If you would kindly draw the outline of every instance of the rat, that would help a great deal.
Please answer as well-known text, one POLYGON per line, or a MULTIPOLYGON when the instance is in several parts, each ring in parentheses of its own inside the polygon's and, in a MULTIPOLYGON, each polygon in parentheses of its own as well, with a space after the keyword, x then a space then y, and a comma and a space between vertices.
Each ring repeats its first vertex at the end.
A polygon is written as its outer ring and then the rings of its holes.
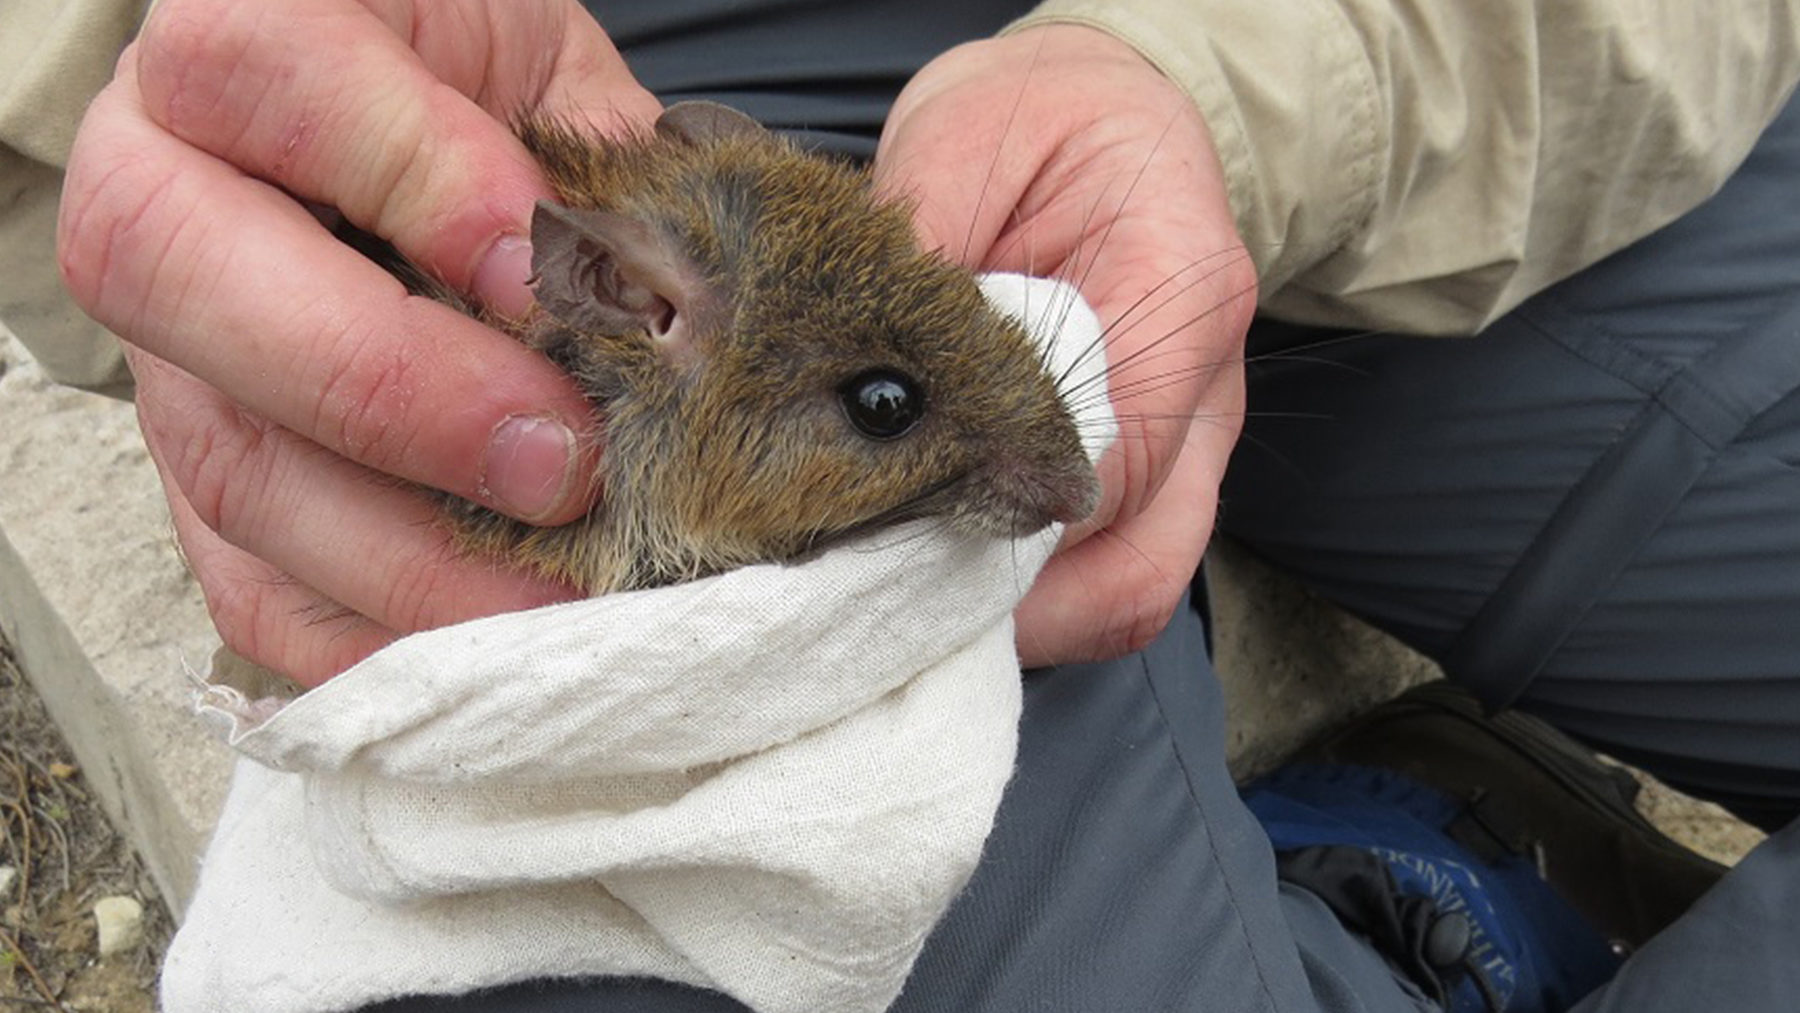
MULTIPOLYGON (((1014 538, 1089 515, 1100 498, 1094 471, 1041 352, 1019 323, 988 306, 971 273, 918 246, 905 202, 877 198, 867 170, 803 151, 735 109, 690 101, 668 107, 650 131, 618 139, 585 135, 568 124, 526 119, 515 128, 558 196, 536 206, 531 226, 536 307, 520 320, 489 320, 566 370, 601 417, 597 504, 585 517, 559 527, 535 527, 453 497, 445 512, 461 546, 510 560, 591 594, 662 586, 754 563, 797 560, 850 537, 904 521, 935 518, 956 531, 1014 538)), ((431 293, 472 311, 446 292, 431 293)))

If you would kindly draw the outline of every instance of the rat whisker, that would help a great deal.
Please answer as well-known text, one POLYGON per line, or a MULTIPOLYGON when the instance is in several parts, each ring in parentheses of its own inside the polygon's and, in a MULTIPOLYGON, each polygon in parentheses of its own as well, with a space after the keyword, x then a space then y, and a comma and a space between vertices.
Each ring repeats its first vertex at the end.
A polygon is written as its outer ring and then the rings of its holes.
MULTIPOLYGON (((1236 255, 1244 254, 1244 247, 1238 246, 1214 252, 1193 262, 1149 289, 1129 306, 1123 313, 1103 330, 1076 361, 1083 361, 1100 348, 1110 348, 1113 343, 1136 327, 1139 322, 1130 322, 1130 317, 1159 295, 1165 297, 1143 314, 1146 318, 1168 306, 1177 298, 1238 262, 1236 255), (1220 256, 1231 256, 1235 258, 1181 285, 1173 292, 1164 291, 1184 274, 1217 260, 1220 256)), ((1157 339, 1124 359, 1108 363, 1108 373, 1131 363, 1135 356, 1150 351, 1248 292, 1247 287, 1210 306, 1208 311, 1173 328, 1157 339)), ((1072 366, 1064 371, 1064 379, 1071 370, 1072 366)))
POLYGON ((925 523, 914 525, 901 525, 881 532, 864 543, 838 547, 833 551, 847 551, 872 555, 885 551, 898 549, 911 551, 922 547, 930 540, 941 536, 952 528, 950 518, 939 515, 926 519, 925 523))
MULTIPOLYGON (((1240 244, 1216 250, 1185 265, 1145 292, 1103 330, 1102 339, 1109 341, 1127 333, 1140 324, 1130 320, 1132 314, 1142 310, 1145 317, 1151 316, 1172 304, 1176 299, 1235 265, 1248 259, 1248 250, 1240 244), (1184 276, 1197 269, 1211 265, 1222 257, 1229 259, 1182 283, 1172 291, 1167 290, 1184 276), (1146 305, 1159 295, 1163 300, 1145 310, 1146 305)), ((1242 297, 1246 290, 1240 290, 1215 303, 1213 308, 1222 307, 1242 297)))
MULTIPOLYGON (((1224 366, 1241 365, 1258 360, 1239 356, 1231 356, 1199 363, 1177 366, 1157 373, 1119 381, 1104 376, 1092 378, 1060 392, 1066 404, 1073 410, 1094 406, 1106 400, 1120 400, 1142 392, 1143 388, 1154 386, 1159 387, 1168 382, 1175 382, 1214 371, 1224 366)), ((1158 352, 1150 359, 1175 357, 1181 354, 1179 350, 1165 349, 1158 352)))
MULTIPOLYGON (((1234 365, 1248 366, 1276 362, 1310 364, 1342 370, 1358 376, 1368 376, 1367 370, 1348 362, 1305 354, 1312 351, 1390 333, 1385 331, 1368 331, 1336 335, 1283 350, 1222 358, 1202 363, 1184 366, 1151 376, 1141 377, 1119 383, 1107 383, 1103 389, 1098 381, 1107 378, 1099 377, 1058 391, 1073 412, 1092 405, 1102 398, 1117 399, 1152 392, 1167 385, 1161 381, 1173 381, 1213 371, 1221 366, 1234 365)), ((1145 359, 1147 361, 1178 354, 1172 350, 1164 349, 1145 359)))
MULTIPOLYGON (((1304 359, 1301 353, 1308 353, 1352 342, 1395 334, 1389 329, 1369 329, 1354 331, 1334 331, 1327 336, 1294 345, 1259 353, 1250 358, 1254 360, 1267 360, 1304 359)), ((1331 360, 1310 360, 1328 364, 1336 364, 1331 360)))
MULTIPOLYGON (((1230 303, 1232 298, 1211 306, 1190 318, 1178 324, 1168 332, 1117 362, 1109 363, 1109 375, 1138 362, 1144 357, 1151 354, 1166 342, 1172 338, 1216 313, 1230 303)), ((1240 290, 1233 299, 1252 290, 1252 286, 1240 290)), ((1225 363, 1216 363, 1211 369, 1225 363)), ((1075 390, 1079 392, 1081 385, 1077 385, 1075 390)))
MULTIPOLYGON (((1237 445, 1233 452, 1239 452, 1245 447, 1252 447, 1266 454, 1294 478, 1308 489, 1315 488, 1315 477, 1302 468, 1299 464, 1272 444, 1249 431, 1244 431, 1239 434, 1237 445)), ((1219 507, 1223 510, 1223 501, 1219 507)))
POLYGON ((967 263, 975 241, 975 231, 980 221, 981 213, 999 166, 1007 141, 1011 136, 1031 80, 1039 63, 1044 43, 1040 36, 1029 63, 988 167, 971 216, 959 262, 967 263))
POLYGON ((1271 419, 1321 421, 1331 422, 1339 420, 1339 416, 1326 413, 1256 410, 1236 412, 1203 412, 1130 413, 1119 417, 1135 421, 1153 421, 1219 419, 1229 418, 1240 419, 1271 419))
POLYGON ((1146 553, 1129 538, 1107 527, 1096 530, 1092 537, 1101 538, 1109 538, 1128 549, 1156 574, 1165 579, 1169 576, 1165 568, 1154 558, 1146 553))
MULTIPOLYGON (((1144 160, 1130 176, 1130 180, 1114 207, 1114 212, 1107 220, 1095 243, 1078 245, 1059 274, 1059 279, 1079 290, 1086 286, 1114 230, 1123 216, 1122 212, 1130 205, 1133 197, 1178 119, 1180 114, 1176 112, 1172 114, 1145 155, 1144 160), (1082 265, 1083 254, 1091 245, 1091 252, 1082 265)), ((1077 235, 1085 235, 1089 232, 1106 196, 1104 189, 1093 201, 1084 215, 1077 235)), ((1107 189, 1111 188, 1113 180, 1108 180, 1107 189)))
MULTIPOLYGON (((1240 288, 1208 306, 1205 310, 1168 329, 1163 335, 1139 352, 1148 350, 1189 328, 1255 290, 1255 285, 1251 284, 1240 288)), ((1240 260, 1234 259, 1216 267, 1184 284, 1147 312, 1146 317, 1172 305, 1176 299, 1227 270, 1240 260)), ((1128 324, 1122 316, 1107 328, 1102 336, 1110 344, 1129 333, 1138 323, 1128 324)), ((1217 258, 1208 257, 1184 270, 1190 270, 1217 258)), ((1237 247, 1223 253, 1240 253, 1243 248, 1237 247)))
MULTIPOLYGON (((1113 389, 1109 395, 1116 403, 1149 396, 1165 390, 1185 385, 1191 377, 1214 370, 1216 365, 1179 370, 1173 370, 1156 376, 1139 378, 1113 389)), ((1129 413, 1115 411, 1121 417, 1129 413)))
POLYGON ((367 619, 345 605, 334 602, 323 601, 319 603, 296 607, 290 614, 302 620, 304 626, 313 628, 336 625, 330 639, 337 640, 355 629, 367 619))
MULTIPOLYGON (((1165 371, 1151 375, 1136 377, 1121 384, 1108 384, 1115 396, 1135 385, 1168 377, 1173 374, 1192 375, 1213 370, 1220 366, 1242 363, 1242 357, 1231 357, 1224 359, 1218 359, 1199 364, 1187 364, 1174 366, 1165 371)), ((1132 359, 1133 364, 1146 366, 1159 360, 1185 358, 1185 350, 1177 347, 1147 349, 1146 354, 1132 359)), ((1098 385, 1090 383, 1081 385, 1089 387, 1098 385)))
POLYGON ((908 521, 933 516, 930 509, 932 502, 968 478, 968 472, 958 472, 929 485, 908 499, 848 526, 835 529, 808 543, 808 551, 818 551, 869 532, 908 521))
MULTIPOLYGON (((1075 286, 1079 289, 1084 286, 1089 279, 1107 242, 1122 216, 1121 212, 1128 207, 1135 192, 1148 173, 1150 165, 1160 151, 1170 132, 1179 118, 1180 112, 1172 112, 1120 199, 1113 215, 1107 223, 1096 244, 1093 253, 1075 286)), ((1075 259, 1079 261, 1079 250, 1075 259)), ((1095 205, 1100 202, 1096 197, 1095 205)))

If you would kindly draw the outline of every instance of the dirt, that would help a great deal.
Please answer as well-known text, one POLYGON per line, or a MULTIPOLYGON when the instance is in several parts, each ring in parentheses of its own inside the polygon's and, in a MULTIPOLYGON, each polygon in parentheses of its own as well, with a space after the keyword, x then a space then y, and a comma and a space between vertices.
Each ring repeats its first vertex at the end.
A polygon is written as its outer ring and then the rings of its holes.
POLYGON ((1666 786, 1639 771, 1632 770, 1644 787, 1636 801, 1636 808, 1665 834, 1699 854, 1725 865, 1734 865, 1767 836, 1763 831, 1734 817, 1722 807, 1695 799, 1666 786))
POLYGON ((39 700, 20 675, 8 645, 0 639, 0 866, 16 870, 12 883, 0 897, 0 1009, 111 1013, 151 1013, 157 969, 174 924, 145 870, 126 841, 113 829, 39 700), (144 943, 101 960, 93 911, 96 900, 115 895, 132 896, 144 906, 144 943))

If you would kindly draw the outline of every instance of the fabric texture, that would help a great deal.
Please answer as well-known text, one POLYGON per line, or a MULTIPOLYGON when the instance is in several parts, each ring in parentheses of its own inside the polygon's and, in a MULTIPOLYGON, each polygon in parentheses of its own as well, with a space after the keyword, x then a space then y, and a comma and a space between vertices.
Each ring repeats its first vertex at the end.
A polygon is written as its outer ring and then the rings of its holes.
MULTIPOLYGON (((757 566, 674 587, 615 595, 418 633, 283 706, 211 686, 202 709, 225 720, 243 761, 162 981, 168 1011, 337 1010, 412 992, 460 991, 533 976, 638 974, 709 986, 764 1011, 883 1010, 894 1000, 928 933, 972 871, 1012 767, 1021 694, 1010 613, 1055 545, 1056 530, 1017 540, 961 537, 928 520, 871 536, 799 564, 757 566)), ((1015 275, 984 279, 989 300, 1028 323, 1073 388, 1105 375, 1097 320, 1069 287, 1015 275)), ((1103 399, 1087 399, 1077 422, 1092 456, 1111 442, 1112 423, 1103 399)))

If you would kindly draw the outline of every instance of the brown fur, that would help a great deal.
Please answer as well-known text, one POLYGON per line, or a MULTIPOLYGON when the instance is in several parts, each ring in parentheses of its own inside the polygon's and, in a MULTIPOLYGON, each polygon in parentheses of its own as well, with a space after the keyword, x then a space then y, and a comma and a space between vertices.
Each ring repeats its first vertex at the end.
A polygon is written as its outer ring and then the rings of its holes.
POLYGON ((966 531, 1014 536, 1087 514, 1097 499, 1097 487, 1072 422, 1034 346, 1019 327, 990 310, 968 273, 916 247, 905 206, 875 201, 865 172, 801 152, 762 130, 694 140, 663 133, 620 141, 590 138, 555 124, 525 123, 519 131, 569 208, 603 210, 644 224, 678 251, 700 282, 684 294, 694 356, 671 355, 644 332, 580 333, 542 311, 513 327, 519 339, 543 350, 577 379, 604 419, 600 502, 585 519, 551 530, 530 527, 469 503, 449 511, 463 545, 508 557, 594 593, 662 585, 757 562, 791 560, 847 535, 906 518, 936 517, 966 531), (925 416, 911 433, 889 442, 872 441, 851 428, 837 392, 847 379, 875 367, 899 369, 924 388, 925 416))

